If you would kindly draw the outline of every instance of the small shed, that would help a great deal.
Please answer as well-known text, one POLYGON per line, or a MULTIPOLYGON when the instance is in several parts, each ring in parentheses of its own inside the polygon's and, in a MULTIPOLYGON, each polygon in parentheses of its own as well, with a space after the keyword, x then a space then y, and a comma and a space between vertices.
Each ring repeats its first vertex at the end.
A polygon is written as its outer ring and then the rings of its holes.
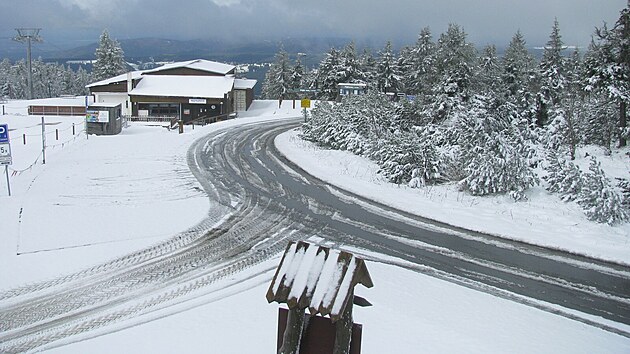
POLYGON ((363 83, 340 83, 338 84, 339 94, 340 96, 355 95, 360 95, 365 94, 365 92, 367 88, 367 84, 363 83))
POLYGON ((90 105, 86 112, 86 118, 87 132, 88 134, 103 135, 114 135, 119 134, 122 130, 121 108, 121 104, 105 103, 100 103, 100 104, 90 105))
POLYGON ((357 284, 362 284, 368 288, 372 287, 373 283, 364 261, 350 253, 303 242, 290 242, 287 247, 266 295, 268 302, 286 303, 289 308, 289 316, 283 338, 284 354, 292 351, 286 347, 293 345, 299 345, 302 332, 304 310, 308 309, 310 315, 329 316, 331 323, 336 327, 336 339, 334 339, 334 353, 349 353, 353 326, 352 317, 352 306, 355 301, 354 288, 357 284))

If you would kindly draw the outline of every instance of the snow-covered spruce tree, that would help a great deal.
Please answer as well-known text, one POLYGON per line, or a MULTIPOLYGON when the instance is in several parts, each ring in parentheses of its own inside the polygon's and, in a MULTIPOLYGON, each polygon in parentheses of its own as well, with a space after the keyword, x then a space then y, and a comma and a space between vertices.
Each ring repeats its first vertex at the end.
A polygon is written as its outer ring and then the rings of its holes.
POLYGON ((364 81, 367 83, 375 82, 376 73, 376 69, 377 63, 370 50, 369 51, 366 47, 358 59, 359 65, 359 71, 362 75, 364 81))
POLYGON ((618 147, 627 146, 627 138, 624 133, 627 127, 627 107, 630 100, 630 4, 620 12, 620 17, 613 28, 608 30, 606 26, 596 29, 596 41, 592 42, 585 60, 587 82, 584 89, 588 92, 595 93, 601 92, 603 97, 607 98, 609 103, 616 104, 618 108, 617 120, 618 130, 617 129, 618 147))
POLYGON ((577 203, 583 208, 588 219, 594 221, 611 225, 617 224, 628 220, 630 216, 622 202, 621 196, 617 193, 601 168, 600 163, 592 156, 588 173, 583 174, 582 187, 577 203))
POLYGON ((299 54, 296 59, 295 64, 292 68, 290 79, 290 89, 292 94, 292 98, 300 99, 299 90, 304 86, 304 79, 305 75, 304 71, 304 67, 301 62, 299 54))
POLYGON ((501 80, 501 68, 495 45, 488 45, 482 50, 478 60, 478 65, 475 71, 473 90, 478 93, 488 96, 492 96, 496 99, 504 99, 505 95, 505 90, 501 80))
POLYGON ((437 138, 440 134, 440 126, 424 126, 408 131, 397 130, 389 133, 375 141, 370 157, 379 165, 379 173, 393 183, 400 184, 406 184, 413 188, 439 183, 446 180, 440 171, 443 165, 441 157, 437 149, 437 138))
POLYGON ((421 95, 429 93, 430 89, 436 80, 435 69, 435 56, 436 46, 433 40, 430 28, 425 26, 421 31, 415 44, 408 54, 412 57, 408 59, 410 63, 409 71, 404 79, 406 82, 405 86, 410 94, 415 95, 421 95))
POLYGON ((620 190, 621 190, 622 196, 622 203, 625 207, 627 212, 630 213, 630 179, 621 178, 617 178, 617 185, 620 190))
POLYGON ((351 42, 345 46, 341 52, 339 67, 335 75, 337 83, 365 83, 365 75, 361 69, 361 64, 357 56, 355 42, 351 42))
POLYGON ((319 65, 317 73, 317 88, 319 89, 318 98, 321 100, 335 100, 337 96, 338 88, 337 89, 338 81, 337 74, 341 60, 341 56, 340 51, 334 48, 331 48, 319 65))
POLYGON ((402 85, 402 77, 400 76, 399 69, 397 65, 397 61, 393 53, 391 42, 388 41, 383 49, 380 53, 376 71, 376 78, 378 90, 384 93, 394 93, 399 91, 402 85))
POLYGON ((457 141, 460 148, 461 156, 460 165, 466 176, 459 183, 460 187, 468 191, 473 195, 484 195, 508 193, 515 200, 525 199, 525 191, 539 182, 536 175, 530 166, 526 145, 518 128, 507 117, 503 117, 488 110, 487 104, 483 99, 475 98, 463 111, 458 112, 457 129, 457 141))
POLYGON ((565 67, 565 60, 562 55, 562 52, 565 48, 560 33, 558 20, 555 18, 549 40, 544 48, 543 55, 540 65, 540 71, 541 75, 540 82, 540 88, 537 97, 537 110, 536 121, 538 126, 542 127, 546 125, 550 122, 549 115, 549 111, 552 106, 559 104, 563 93, 567 85, 565 67))
POLYGON ((555 151, 549 151, 546 158, 546 162, 543 167, 547 174, 541 178, 546 182, 545 188, 552 193, 557 193, 563 201, 567 202, 577 200, 582 190, 582 173, 579 167, 561 157, 555 151))
POLYGON ((618 129, 617 125, 619 112, 617 110, 617 104, 604 87, 600 77, 605 77, 607 73, 598 71, 604 69, 600 65, 606 61, 605 57, 609 54, 604 49, 599 47, 593 39, 584 57, 582 84, 583 89, 586 94, 584 98, 584 110, 585 120, 581 122, 580 128, 582 141, 585 144, 595 144, 604 147, 608 153, 612 152, 613 139, 618 138, 618 129))
POLYGON ((104 30, 100 37, 99 45, 95 52, 96 61, 93 67, 92 74, 95 80, 103 80, 124 73, 126 70, 126 65, 124 61, 124 53, 119 43, 114 39, 110 38, 108 31, 104 30))
POLYGON ((275 56, 274 63, 272 63, 268 71, 267 71, 261 92, 261 96, 265 99, 276 99, 287 98, 287 95, 291 90, 293 82, 292 77, 293 68, 290 65, 288 53, 285 51, 283 46, 281 46, 278 52, 275 56))
POLYGON ((444 122, 449 116, 451 111, 459 106, 463 102, 467 101, 471 95, 470 89, 476 57, 476 51, 473 45, 466 41, 466 33, 457 25, 453 24, 449 24, 448 30, 440 36, 437 44, 435 64, 436 76, 436 82, 427 98, 431 104, 434 118, 434 122, 444 122))

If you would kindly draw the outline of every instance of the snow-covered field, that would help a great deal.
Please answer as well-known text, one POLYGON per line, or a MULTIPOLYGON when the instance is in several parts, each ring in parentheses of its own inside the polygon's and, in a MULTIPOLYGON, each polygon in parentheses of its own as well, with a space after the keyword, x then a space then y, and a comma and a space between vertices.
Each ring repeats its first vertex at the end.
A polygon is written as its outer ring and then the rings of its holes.
MULTIPOLYGON (((0 291, 28 282, 46 279, 80 269, 158 242, 197 223, 207 212, 209 204, 186 165, 186 151, 192 142, 206 133, 237 124, 299 116, 299 110, 291 110, 287 101, 280 110, 275 102, 257 101, 249 112, 238 119, 195 128, 187 127, 184 134, 147 124, 135 123, 116 137, 84 137, 81 118, 46 117, 47 142, 53 146, 46 151, 46 165, 41 165, 41 118, 25 116, 26 103, 9 102, 0 123, 9 123, 14 164, 10 168, 12 196, 7 197, 5 177, 0 178, 0 291), (60 130, 60 140, 55 140, 55 128, 60 130), (27 145, 23 144, 22 135, 27 134, 27 145), (72 122, 77 133, 72 136, 72 122)), ((369 299, 375 306, 355 309, 355 320, 363 324, 363 353, 465 352, 476 353, 630 353, 630 339, 560 316, 398 267, 367 262, 375 287, 371 289, 357 288, 357 293, 369 299)), ((628 263, 630 244, 628 225, 613 227, 589 224, 578 209, 546 196, 543 190, 534 190, 529 202, 516 204, 505 198, 472 198, 448 188, 417 190, 387 185, 377 176, 373 164, 344 153, 320 150, 298 139, 290 132, 276 139, 281 151, 314 175, 359 193, 419 214, 493 233, 628 263)), ((56 353, 105 353, 118 352, 141 353, 245 353, 274 352, 277 305, 266 303, 265 294, 279 258, 260 265, 267 272, 238 286, 190 301, 148 323, 133 323, 103 329, 79 338, 85 340, 49 350, 56 353)), ((626 331, 630 328, 615 324, 626 331)))

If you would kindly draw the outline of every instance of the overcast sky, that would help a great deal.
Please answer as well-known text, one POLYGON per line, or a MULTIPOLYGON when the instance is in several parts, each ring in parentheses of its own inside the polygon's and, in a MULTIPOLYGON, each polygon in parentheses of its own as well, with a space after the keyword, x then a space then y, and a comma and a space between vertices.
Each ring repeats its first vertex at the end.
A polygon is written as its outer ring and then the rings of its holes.
POLYGON ((364 0, 175 0, 0 0, 0 37, 14 36, 16 27, 40 27, 42 36, 49 44, 66 43, 70 37, 77 46, 97 41, 101 31, 107 27, 112 37, 119 40, 131 38, 154 37, 174 39, 190 39, 216 37, 260 39, 279 39, 285 37, 321 36, 350 38, 360 41, 370 39, 375 42, 390 40, 399 45, 413 43, 422 28, 429 25, 436 39, 452 22, 461 25, 468 35, 469 40, 480 46, 490 43, 500 46, 506 46, 515 32, 520 29, 530 46, 541 46, 547 41, 554 18, 558 19, 563 40, 568 45, 587 46, 595 26, 600 26, 605 22, 612 24, 618 19, 620 11, 628 4, 626 0, 364 0))

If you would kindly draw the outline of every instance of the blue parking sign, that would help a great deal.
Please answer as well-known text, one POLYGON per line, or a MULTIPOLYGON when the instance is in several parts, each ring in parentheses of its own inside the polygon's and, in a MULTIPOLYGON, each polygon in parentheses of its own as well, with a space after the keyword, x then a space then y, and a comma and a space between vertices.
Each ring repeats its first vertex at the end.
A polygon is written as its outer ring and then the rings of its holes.
POLYGON ((7 143, 9 142, 8 125, 6 124, 0 124, 0 143, 7 143))

